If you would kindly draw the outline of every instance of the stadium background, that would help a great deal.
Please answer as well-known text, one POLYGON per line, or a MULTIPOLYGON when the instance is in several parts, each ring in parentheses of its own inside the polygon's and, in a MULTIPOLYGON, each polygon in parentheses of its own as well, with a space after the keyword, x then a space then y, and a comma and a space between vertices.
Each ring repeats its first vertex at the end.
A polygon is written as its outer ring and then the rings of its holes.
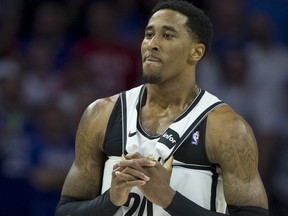
MULTIPOLYGON (((140 46, 149 12, 157 0, 60 0, 56 1, 32 0, 0 0, 0 189, 0 216, 52 216, 60 195, 60 190, 74 156, 74 137, 80 117, 87 105, 98 98, 108 96, 141 83, 141 71, 140 46)), ((260 163, 259 167, 269 198, 271 215, 278 216, 287 215, 288 209, 288 127, 287 123, 288 115, 288 0, 195 0, 193 3, 206 11, 215 27, 215 36, 211 53, 198 66, 197 78, 200 86, 215 94, 228 103, 246 119, 254 129, 259 147, 260 163)))

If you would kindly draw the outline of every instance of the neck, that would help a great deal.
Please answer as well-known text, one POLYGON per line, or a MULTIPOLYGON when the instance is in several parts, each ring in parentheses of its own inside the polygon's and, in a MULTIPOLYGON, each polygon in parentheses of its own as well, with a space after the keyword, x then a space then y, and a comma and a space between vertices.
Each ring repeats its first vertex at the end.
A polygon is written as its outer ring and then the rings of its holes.
POLYGON ((145 104, 148 105, 156 105, 160 107, 164 110, 168 109, 172 107, 177 107, 182 110, 186 109, 199 93, 199 89, 195 82, 192 82, 188 87, 184 87, 182 83, 178 83, 174 84, 171 88, 171 85, 148 84, 146 86, 147 93, 146 97, 146 101, 145 104))

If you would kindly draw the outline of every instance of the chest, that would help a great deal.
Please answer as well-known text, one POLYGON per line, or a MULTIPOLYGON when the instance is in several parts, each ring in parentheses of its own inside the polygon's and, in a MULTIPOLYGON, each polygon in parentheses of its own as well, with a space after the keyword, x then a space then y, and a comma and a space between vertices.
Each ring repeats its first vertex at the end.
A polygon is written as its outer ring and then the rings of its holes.
POLYGON ((152 107, 143 107, 140 112, 140 123, 144 131, 151 136, 158 136, 164 133, 167 128, 172 124, 183 111, 184 110, 176 109, 167 109, 163 110, 158 108, 152 107))

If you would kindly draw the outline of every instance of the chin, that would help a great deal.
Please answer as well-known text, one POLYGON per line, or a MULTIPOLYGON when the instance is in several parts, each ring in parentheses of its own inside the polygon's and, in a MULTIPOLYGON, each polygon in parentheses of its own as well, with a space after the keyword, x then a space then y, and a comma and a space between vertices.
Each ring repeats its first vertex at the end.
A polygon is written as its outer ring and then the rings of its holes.
POLYGON ((160 76, 154 75, 148 75, 144 74, 143 77, 143 79, 144 83, 151 84, 159 84, 161 81, 162 80, 160 76))

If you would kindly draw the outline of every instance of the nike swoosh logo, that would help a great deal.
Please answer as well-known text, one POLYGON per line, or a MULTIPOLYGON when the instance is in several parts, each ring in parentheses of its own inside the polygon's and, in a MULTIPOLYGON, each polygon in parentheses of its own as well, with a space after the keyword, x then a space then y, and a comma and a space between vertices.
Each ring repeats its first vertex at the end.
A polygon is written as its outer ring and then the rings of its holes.
POLYGON ((132 136, 136 135, 136 131, 132 133, 129 131, 128 137, 134 137, 132 136))

